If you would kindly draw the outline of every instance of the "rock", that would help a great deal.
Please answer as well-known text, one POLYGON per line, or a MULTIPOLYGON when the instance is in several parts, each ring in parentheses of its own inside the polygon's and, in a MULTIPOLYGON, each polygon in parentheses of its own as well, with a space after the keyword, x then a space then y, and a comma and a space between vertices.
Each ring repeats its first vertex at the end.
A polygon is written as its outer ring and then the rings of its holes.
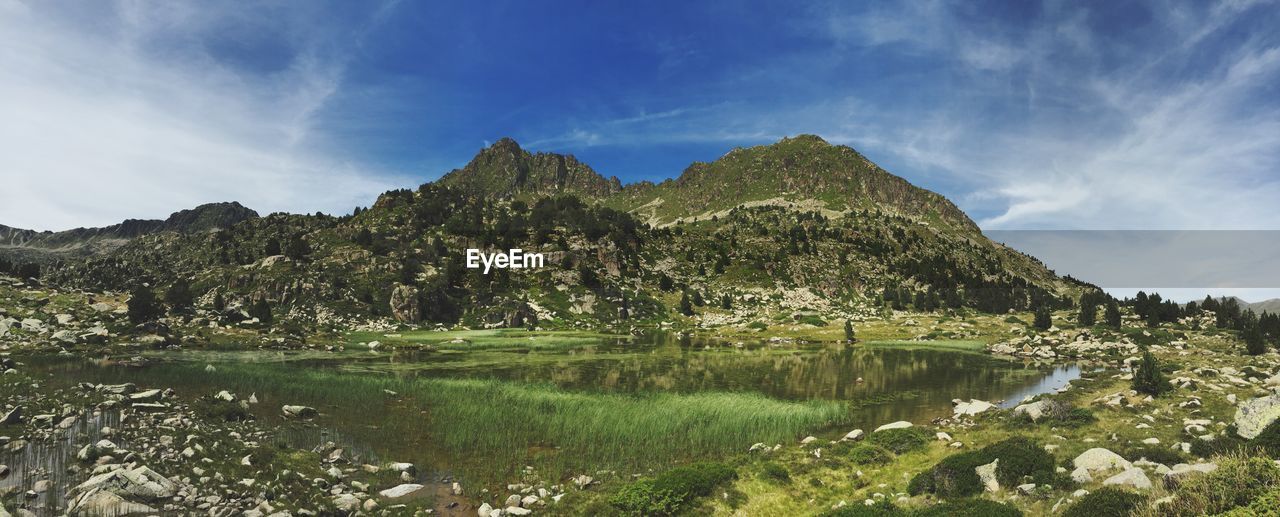
POLYGON ((492 514, 493 509, 491 505, 487 503, 483 503, 477 510, 477 515, 480 517, 488 517, 492 514))
POLYGON ((520 506, 521 502, 521 497, 516 494, 511 494, 505 501, 505 506, 510 507, 516 506, 520 506))
POLYGON ((1025 404, 1017 405, 1013 410, 1013 414, 1025 414, 1033 420, 1031 421, 1037 421, 1044 415, 1045 403, 1043 400, 1025 404))
POLYGON ((119 395, 126 395, 134 392, 138 388, 132 383, 123 383, 125 384, 109 385, 97 385, 95 389, 100 392, 119 395))
POLYGON ((22 407, 15 407, 6 413, 0 420, 0 425, 15 425, 21 423, 22 419, 22 407))
POLYGON ((352 494, 341 494, 334 497, 332 501, 335 507, 340 510, 348 512, 354 512, 360 508, 361 500, 352 494))
POLYGON ((1119 469, 1128 469, 1132 468, 1132 464, 1117 454, 1105 448, 1094 448, 1088 450, 1076 457, 1073 461, 1073 466, 1078 469, 1082 468, 1088 471, 1119 469))
POLYGON ((995 406, 985 401, 974 399, 967 402, 958 402, 953 408, 954 416, 975 416, 979 414, 993 409, 995 406))
POLYGON ((814 442, 817 441, 817 438, 813 436, 808 436, 803 439, 799 442, 803 445, 806 445, 814 442))
POLYGON ((584 475, 580 475, 573 479, 575 485, 581 488, 584 488, 594 483, 594 479, 590 476, 584 475))
POLYGON ((0 464, 0 481, 8 477, 11 471, 7 465, 0 464))
POLYGON ((208 363, 204 369, 206 373, 213 373, 217 371, 217 370, 213 365, 209 364, 208 363))
POLYGON ((872 432, 878 432, 886 430, 897 429, 901 429, 913 427, 913 423, 906 421, 898 421, 879 426, 872 432))
POLYGON ((1103 485, 1126 485, 1134 488, 1143 490, 1150 489, 1152 485, 1145 472, 1137 468, 1130 468, 1103 481, 1103 485))
POLYGON ((1166 487, 1171 489, 1176 487, 1180 483, 1189 477, 1200 474, 1211 472, 1217 469, 1216 463, 1185 464, 1181 463, 1173 466, 1168 472, 1164 473, 1164 480, 1166 487))
POLYGON ((161 396, 161 390, 157 389, 151 389, 132 394, 129 397, 129 401, 135 403, 139 403, 154 402, 160 400, 161 396))
POLYGON ((362 508, 366 513, 372 513, 376 511, 379 506, 376 500, 371 498, 364 501, 362 508))
POLYGON ((392 488, 380 491, 379 495, 384 498, 389 499, 398 499, 408 497, 419 493, 425 491, 425 486, 420 484, 406 483, 392 488))
POLYGON ((318 413, 315 409, 307 406, 295 405, 284 405, 282 408, 282 414, 285 418, 296 419, 305 419, 315 417, 318 413))
POLYGON ((104 490, 95 490, 71 501, 69 508, 72 515, 88 517, 109 516, 117 517, 151 515, 158 514, 157 510, 144 504, 129 501, 114 493, 104 490))
POLYGON ((420 321, 422 314, 418 299, 418 292, 417 288, 411 286, 400 284, 396 284, 391 293, 389 300, 389 304, 392 315, 395 319, 401 322, 416 323, 420 321))
POLYGON ((513 507, 515 506, 505 508, 504 512, 510 515, 521 516, 528 515, 532 513, 532 511, 528 509, 519 507, 513 507))
POLYGON ((1239 404, 1235 416, 1236 432, 1240 437, 1247 439, 1256 438, 1267 425, 1280 418, 1280 393, 1258 398, 1239 404))
POLYGON ((150 502, 173 497, 177 490, 177 485, 168 479, 145 466, 139 466, 132 469, 124 468, 95 475, 71 490, 70 494, 87 495, 96 490, 108 491, 131 500, 137 500, 150 502))
POLYGON ((1072 480, 1080 484, 1092 483, 1093 479, 1088 469, 1081 467, 1073 470, 1071 474, 1072 480))
POLYGON ((226 402, 234 402, 238 399, 235 395, 226 390, 222 390, 217 393, 213 398, 226 402))
POLYGON ((35 482, 32 486, 32 491, 38 494, 46 492, 50 490, 53 486, 52 482, 46 479, 42 479, 35 482))
POLYGON ((859 440, 863 437, 864 433, 862 429, 854 429, 846 434, 841 440, 848 441, 855 441, 859 440))
POLYGON ((417 473, 416 467, 413 463, 395 462, 387 465, 387 468, 393 471, 398 472, 406 472, 412 475, 417 473))
POLYGON ((1000 486, 996 474, 999 458, 990 463, 976 467, 975 472, 979 477, 984 486, 984 490, 988 492, 996 492, 1000 490, 1000 486))
POLYGON ((1017 489, 1024 495, 1032 495, 1034 492, 1037 485, 1034 483, 1025 483, 1027 484, 1018 485, 1017 489))
POLYGON ((1154 437, 1150 438, 1149 438, 1142 440, 1142 443, 1148 445, 1157 445, 1161 443, 1159 439, 1154 437))

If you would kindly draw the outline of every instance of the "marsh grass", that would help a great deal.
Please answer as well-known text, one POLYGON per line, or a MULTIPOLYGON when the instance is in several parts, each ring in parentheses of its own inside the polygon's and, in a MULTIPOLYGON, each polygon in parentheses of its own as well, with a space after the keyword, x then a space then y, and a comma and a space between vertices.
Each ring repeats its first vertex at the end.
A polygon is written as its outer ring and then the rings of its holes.
POLYGON ((973 352, 984 352, 986 343, 974 340, 925 340, 921 341, 907 340, 876 340, 860 343, 864 346, 871 347, 914 348, 946 350, 973 352))
POLYGON ((397 437, 414 438, 443 453, 449 464, 476 481, 501 484, 526 465, 533 465, 544 475, 559 477, 607 469, 638 473, 686 461, 744 451, 754 442, 787 443, 810 431, 847 422, 850 415, 848 404, 836 401, 786 402, 756 394, 716 392, 685 394, 651 392, 632 394, 574 392, 548 385, 477 379, 398 378, 393 376, 350 374, 253 364, 220 366, 214 373, 193 365, 177 364, 161 369, 177 383, 183 378, 202 377, 211 385, 267 397, 273 402, 313 404, 334 419, 350 419, 349 427, 361 428, 359 420, 380 425, 368 438, 394 449, 397 437))
POLYGON ((558 331, 530 331, 518 329, 490 329, 484 330, 450 331, 409 331, 386 334, 374 332, 352 332, 347 335, 348 343, 352 345, 374 341, 395 347, 415 347, 429 346, 439 350, 461 350, 468 351, 513 349, 524 350, 556 350, 605 344, 615 344, 628 341, 630 336, 592 332, 558 331))

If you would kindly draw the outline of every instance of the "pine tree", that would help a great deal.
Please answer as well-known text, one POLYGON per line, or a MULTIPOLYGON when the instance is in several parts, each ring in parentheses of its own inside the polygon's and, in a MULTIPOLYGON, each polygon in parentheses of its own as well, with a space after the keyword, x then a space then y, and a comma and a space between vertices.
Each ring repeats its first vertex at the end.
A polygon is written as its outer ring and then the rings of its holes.
POLYGON ((169 306, 171 312, 180 312, 190 308, 193 304, 193 295, 190 289, 189 282, 184 278, 179 278, 168 289, 165 294, 165 301, 169 306))
POLYGON ((138 324, 152 321, 159 317, 162 313, 162 309, 156 299, 154 292, 149 288, 141 284, 132 289, 130 298, 127 303, 127 311, 128 317, 131 323, 138 324))
POLYGON ((299 235, 294 235, 289 240, 284 252, 287 257, 294 260, 303 260, 311 251, 309 246, 304 238, 299 235))
POLYGON ((691 302, 689 298, 688 291, 682 293, 681 299, 679 303, 679 312, 683 315, 687 316, 691 316, 694 314, 691 302))
POLYGON ((225 300, 221 292, 217 292, 214 297, 212 304, 215 311, 221 312, 224 310, 226 305, 225 300))
POLYGON ((1105 315, 1105 320, 1107 326, 1117 330, 1121 329, 1122 325, 1122 316, 1117 302, 1113 300, 1107 304, 1105 315))
POLYGON ((264 251, 267 256, 275 256, 281 254, 281 248, 280 244, 278 240, 274 238, 271 238, 267 240, 264 251))
POLYGON ((700 291, 695 290, 692 295, 691 300, 694 305, 698 307, 702 307, 705 306, 705 301, 700 291))
POLYGON ((732 300, 729 294, 723 294, 721 301, 721 308, 725 310, 732 310, 732 300))
POLYGON ((1139 365, 1133 376, 1132 387, 1135 391, 1153 396, 1158 396, 1165 392, 1170 391, 1172 387, 1159 368, 1159 364, 1153 354, 1148 351, 1144 353, 1139 365))
POLYGON ((1034 316, 1034 327, 1042 331, 1049 329, 1052 325, 1051 313, 1048 305, 1041 304, 1037 309, 1034 316))
POLYGON ((1097 307, 1092 299, 1081 299, 1080 312, 1078 319, 1079 325, 1087 327, 1095 325, 1096 321, 1096 317, 1097 307))
POLYGON ((1263 335, 1258 325, 1256 323, 1242 333, 1246 347, 1246 352, 1250 355, 1255 356, 1260 355, 1266 351, 1266 344, 1264 340, 1263 335))
POLYGON ((855 332, 853 326, 849 320, 845 320, 844 325, 844 336, 846 342, 853 342, 855 339, 855 332))

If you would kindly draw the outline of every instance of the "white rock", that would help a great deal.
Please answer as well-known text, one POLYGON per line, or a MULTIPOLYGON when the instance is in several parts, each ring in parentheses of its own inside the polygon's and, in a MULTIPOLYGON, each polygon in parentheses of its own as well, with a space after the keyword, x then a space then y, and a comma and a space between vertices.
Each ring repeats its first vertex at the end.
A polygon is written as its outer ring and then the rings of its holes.
POLYGON ((1265 427, 1280 417, 1280 394, 1275 394, 1266 397, 1262 397, 1247 401, 1239 405, 1235 417, 1235 423, 1237 427, 1237 433, 1241 438, 1252 439, 1258 436, 1265 427))
POLYGON ((860 439, 863 437, 864 433, 862 429, 854 429, 846 434, 842 439, 846 441, 855 441, 860 439))
POLYGON ((878 432, 886 430, 897 429, 903 429, 913 427, 913 423, 906 421, 898 421, 879 426, 872 432, 878 432))
POLYGON ((988 492, 996 492, 1001 489, 996 476, 996 470, 998 466, 999 458, 990 463, 976 467, 974 472, 978 475, 984 486, 984 490, 988 492))
POLYGON ((1140 489, 1150 489, 1152 485, 1149 479, 1141 469, 1134 468, 1130 468, 1103 481, 1103 485, 1125 485, 1140 489))
POLYGON ((403 497, 408 497, 423 491, 427 488, 416 483, 406 483, 401 485, 397 485, 377 493, 386 499, 399 499, 403 497))
POLYGON ((1132 467, 1131 463, 1112 451, 1104 448, 1092 448, 1077 456, 1073 461, 1073 466, 1078 469, 1083 468, 1089 471, 1116 469, 1129 469, 1132 467))
POLYGON ((953 412, 955 416, 973 416, 993 409, 995 406, 988 402, 975 399, 965 402, 960 402, 953 407, 953 412))

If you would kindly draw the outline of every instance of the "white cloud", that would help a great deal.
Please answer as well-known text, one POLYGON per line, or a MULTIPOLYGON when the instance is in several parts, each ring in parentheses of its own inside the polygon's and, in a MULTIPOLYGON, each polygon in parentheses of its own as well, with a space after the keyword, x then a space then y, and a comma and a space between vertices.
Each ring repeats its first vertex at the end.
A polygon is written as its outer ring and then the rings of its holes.
POLYGON ((57 10, 52 4, 7 4, 0 7, 0 80, 0 181, 4 192, 0 223, 12 226, 51 230, 111 224, 126 218, 154 218, 204 202, 237 200, 258 211, 343 211, 367 202, 391 185, 390 176, 344 158, 332 141, 314 128, 315 117, 342 85, 343 56, 332 52, 303 25, 278 35, 284 62, 275 70, 255 71, 223 61, 210 49, 210 39, 234 30, 260 30, 253 20, 276 15, 238 6, 214 12, 206 4, 156 3, 87 4, 80 9, 57 10))

